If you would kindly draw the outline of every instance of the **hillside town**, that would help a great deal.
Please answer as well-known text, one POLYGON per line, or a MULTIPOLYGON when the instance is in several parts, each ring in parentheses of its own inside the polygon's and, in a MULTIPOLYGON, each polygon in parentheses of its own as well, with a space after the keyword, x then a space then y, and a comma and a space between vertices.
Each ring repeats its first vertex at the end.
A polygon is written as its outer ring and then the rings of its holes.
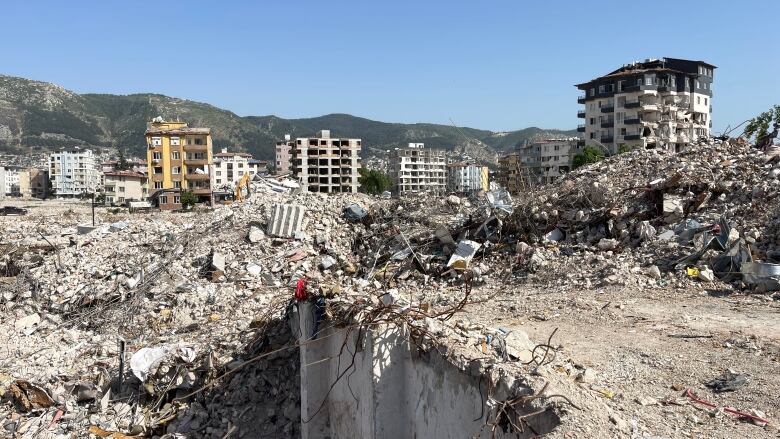
POLYGON ((220 146, 210 125, 165 115, 146 121, 145 156, 133 157, 128 147, 101 150, 78 144, 37 156, 5 155, 0 170, 0 389, 0 438, 406 438, 777 437, 780 351, 780 145, 775 145, 780 109, 773 127, 712 133, 714 66, 707 61, 661 58, 603 67, 610 72, 568 88, 581 109, 571 117, 577 136, 541 135, 499 153, 464 134, 463 148, 435 148, 409 138, 389 149, 363 143, 362 133, 346 133, 324 125, 317 132, 288 134, 273 143, 274 160, 253 157, 248 145, 220 146))

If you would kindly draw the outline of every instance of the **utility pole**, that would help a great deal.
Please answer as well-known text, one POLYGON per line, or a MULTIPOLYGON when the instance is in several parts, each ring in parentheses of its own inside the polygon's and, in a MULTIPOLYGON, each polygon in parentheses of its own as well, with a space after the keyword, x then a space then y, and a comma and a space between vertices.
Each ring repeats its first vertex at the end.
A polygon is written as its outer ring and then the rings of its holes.
POLYGON ((92 221, 92 225, 94 228, 95 224, 95 194, 94 190, 91 194, 91 201, 92 221))

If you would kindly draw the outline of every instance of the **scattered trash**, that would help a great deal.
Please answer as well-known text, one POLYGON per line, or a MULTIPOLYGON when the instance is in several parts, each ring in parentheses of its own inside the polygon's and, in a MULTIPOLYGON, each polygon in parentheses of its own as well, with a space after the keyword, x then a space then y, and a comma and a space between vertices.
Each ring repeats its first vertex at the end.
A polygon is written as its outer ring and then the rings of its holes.
POLYGON ((734 391, 746 384, 747 380, 746 376, 741 374, 737 374, 730 370, 727 370, 723 375, 705 384, 717 393, 730 391, 734 391))

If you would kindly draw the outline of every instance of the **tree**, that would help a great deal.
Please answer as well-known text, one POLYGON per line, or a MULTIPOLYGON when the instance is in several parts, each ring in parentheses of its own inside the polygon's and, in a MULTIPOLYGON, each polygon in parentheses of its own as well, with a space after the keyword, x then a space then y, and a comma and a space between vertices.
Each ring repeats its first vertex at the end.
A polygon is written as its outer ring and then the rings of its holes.
POLYGON ((749 139, 755 135, 755 143, 756 147, 766 148, 772 145, 774 140, 777 136, 780 125, 780 105, 775 105, 771 110, 762 113, 756 117, 750 120, 744 132, 749 139), (769 131, 770 122, 773 126, 773 132, 769 131))
POLYGON ((186 207, 191 206, 197 203, 198 202, 198 198, 190 191, 182 191, 181 194, 180 199, 182 206, 186 207))
POLYGON ((581 153, 576 154, 573 158, 572 164, 573 170, 584 165, 598 162, 604 158, 604 153, 600 149, 589 146, 586 146, 581 153))
POLYGON ((116 169, 121 171, 122 170, 130 170, 131 168, 130 164, 127 161, 125 157, 122 149, 120 147, 119 152, 118 159, 116 169))
POLYGON ((390 188, 392 183, 390 177, 381 171, 364 168, 360 168, 358 181, 361 186, 361 190, 366 193, 376 195, 380 194, 390 188))

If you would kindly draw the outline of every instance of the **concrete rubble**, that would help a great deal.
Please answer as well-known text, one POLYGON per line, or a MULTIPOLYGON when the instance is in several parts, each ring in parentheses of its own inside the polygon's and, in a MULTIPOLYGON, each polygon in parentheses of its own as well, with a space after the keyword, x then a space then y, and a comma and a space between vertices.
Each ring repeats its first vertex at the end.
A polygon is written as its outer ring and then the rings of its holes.
POLYGON ((293 315, 305 304, 322 331, 355 326, 378 333, 380 328, 402 331, 410 350, 437 356, 475 383, 480 396, 482 437, 516 437, 551 432, 592 412, 601 414, 616 434, 625 434, 633 428, 616 411, 580 388, 598 381, 597 372, 559 357, 552 333, 544 343, 533 342, 523 331, 476 323, 468 315, 487 298, 471 294, 476 287, 498 292, 507 281, 588 289, 601 285, 666 286, 716 282, 727 288, 773 293, 780 277, 772 265, 780 260, 779 162, 739 141, 731 140, 697 146, 679 155, 650 149, 625 153, 568 174, 560 183, 535 189, 516 200, 503 191, 463 197, 383 199, 360 194, 299 193, 294 183, 264 178, 252 183, 251 197, 241 203, 189 212, 105 217, 94 230, 81 234, 77 229, 79 218, 66 214, 35 221, 7 223, 0 235, 0 305, 5 316, 0 341, 5 354, 0 360, 1 433, 13 437, 71 438, 96 436, 173 438, 300 437, 302 428, 300 343, 320 335, 296 333, 293 315))

